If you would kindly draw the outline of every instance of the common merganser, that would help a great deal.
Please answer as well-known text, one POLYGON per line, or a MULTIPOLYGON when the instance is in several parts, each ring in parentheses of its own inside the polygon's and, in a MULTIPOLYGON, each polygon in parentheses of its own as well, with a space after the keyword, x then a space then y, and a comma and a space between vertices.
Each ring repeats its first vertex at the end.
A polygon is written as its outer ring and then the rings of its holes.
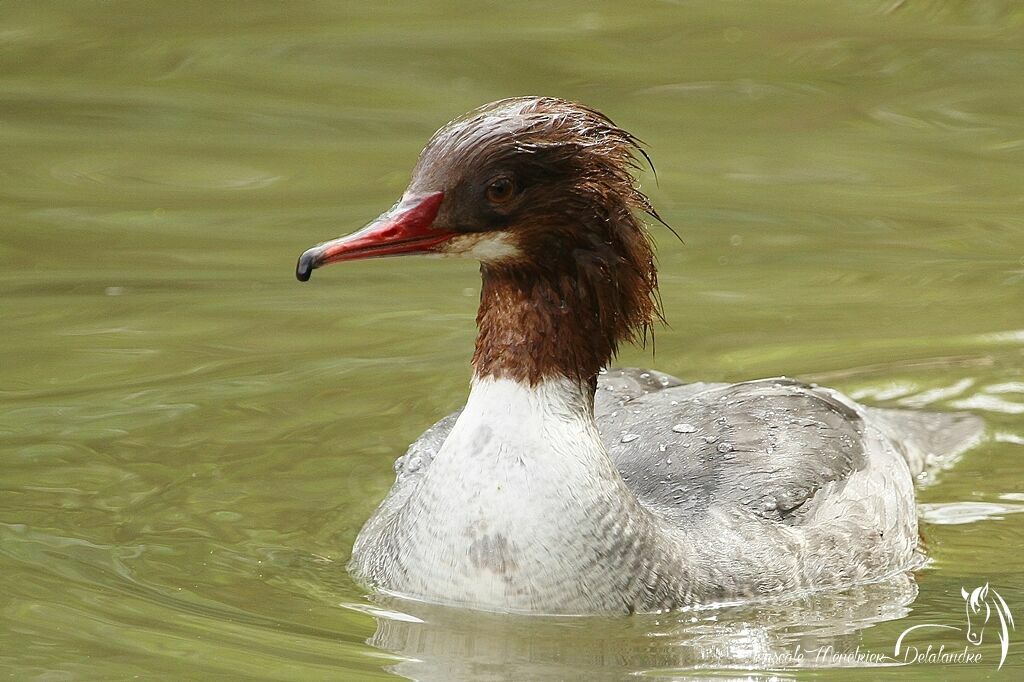
POLYGON ((314 268, 336 262, 403 254, 473 257, 481 262, 482 287, 471 389, 465 408, 430 427, 396 463, 397 481, 355 541, 348 569, 356 579, 379 591, 426 601, 493 611, 556 614, 636 612, 858 584, 912 568, 920 558, 914 483, 932 455, 953 455, 976 441, 983 425, 976 416, 886 410, 863 406, 835 391, 783 378, 728 384, 687 383, 653 370, 604 371, 622 342, 643 340, 660 314, 652 243, 640 213, 661 220, 632 175, 643 152, 636 138, 593 109, 556 98, 528 97, 501 100, 476 109, 442 127, 424 147, 402 200, 361 231, 310 248, 298 259, 297 279, 308 280, 314 268))

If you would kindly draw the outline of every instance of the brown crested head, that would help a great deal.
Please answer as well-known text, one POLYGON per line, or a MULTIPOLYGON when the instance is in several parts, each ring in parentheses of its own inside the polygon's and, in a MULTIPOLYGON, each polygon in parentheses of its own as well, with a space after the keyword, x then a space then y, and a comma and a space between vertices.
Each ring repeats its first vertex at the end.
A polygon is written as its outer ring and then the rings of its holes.
POLYGON ((313 267, 339 260, 424 251, 480 259, 483 282, 478 320, 479 332, 473 363, 477 374, 535 383, 556 375, 589 382, 614 355, 621 341, 645 340, 658 313, 657 278, 651 241, 639 212, 660 219, 633 177, 643 152, 637 140, 598 111, 557 98, 525 97, 497 101, 479 108, 447 124, 432 137, 420 156, 402 202, 358 234, 311 248, 300 258, 298 277, 307 280, 313 267))

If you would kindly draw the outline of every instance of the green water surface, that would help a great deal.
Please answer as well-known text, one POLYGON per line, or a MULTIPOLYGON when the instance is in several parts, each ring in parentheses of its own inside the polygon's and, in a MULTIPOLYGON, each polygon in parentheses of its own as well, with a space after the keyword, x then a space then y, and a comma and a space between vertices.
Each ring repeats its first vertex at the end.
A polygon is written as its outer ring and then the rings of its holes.
MULTIPOLYGON (((1024 338, 1024 4, 1011 0, 901 0, 654 2, 107 2, 35 0, 0 4, 0 675, 16 680, 229 679, 664 679, 873 678, 894 671, 862 660, 797 658, 797 651, 893 653, 894 640, 912 624, 965 625, 962 589, 990 583, 1024 624, 1024 338), (646 142, 659 172, 642 179, 654 203, 685 241, 656 226, 667 328, 658 331, 656 350, 627 349, 621 364, 652 366, 688 379, 731 381, 782 374, 835 386, 872 405, 973 410, 988 423, 987 440, 920 492, 924 534, 933 563, 910 579, 792 601, 611 620, 486 616, 369 598, 343 570, 355 533, 392 483, 392 460, 435 419, 462 405, 467 389, 479 276, 471 262, 404 259, 336 265, 302 286, 293 279, 294 260, 305 247, 361 226, 397 200, 426 137, 454 115, 499 97, 551 94, 597 106, 646 142)), ((1019 678, 1024 671, 1024 625, 1010 632, 1009 654, 1000 671, 997 629, 990 624, 975 663, 914 663, 896 669, 910 679, 1019 678)), ((911 638, 918 647, 966 648, 960 630, 923 629, 911 638)))

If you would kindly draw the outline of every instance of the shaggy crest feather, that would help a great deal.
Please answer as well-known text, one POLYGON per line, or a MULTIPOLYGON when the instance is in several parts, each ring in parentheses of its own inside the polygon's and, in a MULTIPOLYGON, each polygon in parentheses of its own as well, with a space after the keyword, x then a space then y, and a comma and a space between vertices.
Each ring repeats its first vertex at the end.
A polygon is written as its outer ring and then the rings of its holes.
POLYGON ((430 139, 413 175, 422 175, 455 159, 463 166, 478 169, 514 167, 529 199, 528 209, 510 217, 506 227, 525 256, 519 259, 482 265, 484 283, 478 323, 481 329, 473 362, 478 375, 514 378, 534 383, 555 374, 589 382, 613 358, 622 341, 645 342, 656 318, 663 320, 658 302, 656 265, 650 235, 638 212, 662 221, 633 176, 644 154, 638 139, 595 110, 560 99, 531 97, 501 100, 475 110, 449 123, 430 139))

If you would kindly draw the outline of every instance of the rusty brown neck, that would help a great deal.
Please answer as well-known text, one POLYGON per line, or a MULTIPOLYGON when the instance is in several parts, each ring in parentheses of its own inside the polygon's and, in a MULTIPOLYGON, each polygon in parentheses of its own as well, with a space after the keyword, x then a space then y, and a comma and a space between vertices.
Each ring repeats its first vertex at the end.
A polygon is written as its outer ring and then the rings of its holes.
POLYGON ((615 287, 598 273, 581 266, 573 273, 527 268, 500 268, 483 266, 481 300, 477 321, 479 331, 473 361, 477 377, 503 378, 533 385, 550 378, 569 378, 593 389, 598 371, 610 361, 615 352, 618 340, 614 311, 623 303, 610 304, 608 298, 616 296, 615 287))

